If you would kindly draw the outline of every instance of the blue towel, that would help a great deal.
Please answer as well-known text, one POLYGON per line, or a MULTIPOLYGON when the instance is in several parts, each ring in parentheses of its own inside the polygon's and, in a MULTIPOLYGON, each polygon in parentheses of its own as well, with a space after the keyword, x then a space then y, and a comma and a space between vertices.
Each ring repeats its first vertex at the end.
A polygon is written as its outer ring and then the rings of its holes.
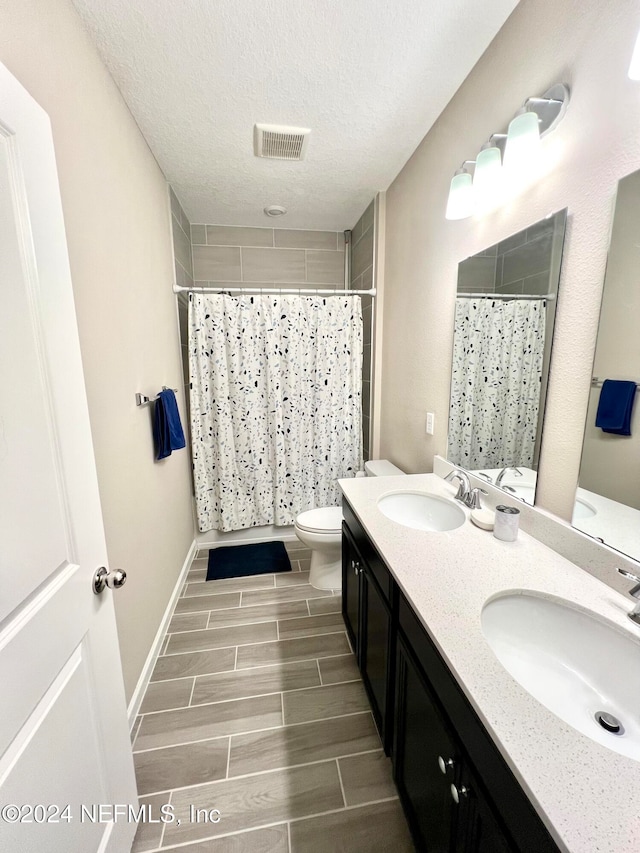
POLYGON ((172 451, 184 448, 186 444, 174 391, 170 389, 164 389, 159 394, 155 404, 153 431, 156 451, 156 459, 160 460, 171 455, 172 451))
POLYGON ((631 436, 631 417, 637 386, 635 382, 629 381, 612 380, 606 379, 603 384, 599 399, 595 425, 607 433, 627 436, 631 436))

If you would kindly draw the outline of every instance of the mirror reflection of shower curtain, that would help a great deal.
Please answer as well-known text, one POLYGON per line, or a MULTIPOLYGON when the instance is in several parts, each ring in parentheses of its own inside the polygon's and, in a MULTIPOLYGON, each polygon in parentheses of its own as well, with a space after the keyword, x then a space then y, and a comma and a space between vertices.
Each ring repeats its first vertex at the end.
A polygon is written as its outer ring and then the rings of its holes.
POLYGON ((197 517, 200 530, 228 531, 269 524, 291 525, 299 512, 321 506, 337 506, 341 502, 337 478, 353 476, 362 464, 361 394, 362 384, 362 317, 360 296, 240 295, 191 293, 189 311, 189 342, 191 421, 197 517))
POLYGON ((456 302, 453 360, 448 440, 448 460, 469 470, 500 468, 508 465, 533 467, 538 418, 545 337, 545 302, 541 300, 503 300, 458 298, 456 302))

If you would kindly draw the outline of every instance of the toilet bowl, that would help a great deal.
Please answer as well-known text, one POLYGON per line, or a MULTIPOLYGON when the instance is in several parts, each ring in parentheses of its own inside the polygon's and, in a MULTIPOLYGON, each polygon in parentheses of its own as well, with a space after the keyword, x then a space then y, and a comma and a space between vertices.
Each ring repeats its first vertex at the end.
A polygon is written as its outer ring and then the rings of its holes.
POLYGON ((297 537, 312 550, 309 581, 314 588, 326 590, 340 588, 342 584, 341 575, 341 540, 342 510, 338 507, 324 507, 303 512, 297 516, 294 527, 297 537))
MULTIPOLYGON (((297 537, 312 550, 309 583, 315 588, 325 590, 340 589, 342 584, 341 534, 342 518, 341 507, 322 507, 302 512, 296 517, 294 528, 297 537)), ((388 460, 372 460, 365 463, 365 472, 367 476, 384 476, 405 474, 388 460)))

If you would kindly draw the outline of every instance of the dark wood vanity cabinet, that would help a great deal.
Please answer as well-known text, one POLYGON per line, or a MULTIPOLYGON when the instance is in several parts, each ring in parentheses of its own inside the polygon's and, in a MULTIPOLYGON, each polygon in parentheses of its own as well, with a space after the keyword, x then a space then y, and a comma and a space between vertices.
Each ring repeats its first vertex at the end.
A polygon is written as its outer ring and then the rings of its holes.
MULTIPOLYGON (((391 577, 378 555, 374 553, 369 543, 361 538, 361 529, 356 531, 358 542, 345 522, 343 529, 343 617, 356 657, 371 706, 372 711, 386 753, 389 754, 391 744, 392 674, 394 647, 392 639, 391 577)), ((356 526, 353 518, 352 527, 356 526)))
POLYGON ((393 744, 394 776, 414 838, 418 843, 418 849, 446 853, 459 848, 453 845, 457 822, 449 786, 454 782, 454 769, 460 765, 460 753, 456 743, 442 723, 420 668, 403 638, 399 638, 397 648, 396 691, 396 717, 393 744), (442 762, 444 773, 438 765, 442 762))
POLYGON ((354 652, 358 658, 360 634, 360 570, 363 560, 351 536, 347 527, 343 524, 342 561, 342 612, 347 633, 354 652))
POLYGON ((418 851, 426 853, 559 853, 557 847, 407 600, 400 591, 346 500, 343 505, 343 615, 386 752, 392 757, 395 782, 418 851))
POLYGON ((401 631, 397 646, 396 692, 396 724, 394 732, 393 753, 394 776, 418 850, 441 853, 508 853, 518 849, 509 843, 483 794, 466 758, 464 749, 449 726, 422 668, 401 631))

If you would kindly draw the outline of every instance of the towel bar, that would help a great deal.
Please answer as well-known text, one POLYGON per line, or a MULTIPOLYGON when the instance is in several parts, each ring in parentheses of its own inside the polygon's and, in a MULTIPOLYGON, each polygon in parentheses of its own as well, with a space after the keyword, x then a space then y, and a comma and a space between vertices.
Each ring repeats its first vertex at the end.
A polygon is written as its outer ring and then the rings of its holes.
MULTIPOLYGON (((159 396, 150 397, 140 393, 136 393, 135 396, 136 402, 136 406, 140 407, 145 406, 157 400, 159 396)), ((162 386, 162 390, 170 390, 166 386, 162 386)), ((171 389, 176 393, 178 392, 178 389, 171 389)))
MULTIPOLYGON (((591 382, 592 387, 602 387, 603 381, 605 381, 599 378, 600 377, 593 376, 591 382)), ((640 383, 635 383, 639 386, 636 389, 637 392, 640 387, 640 383)))

